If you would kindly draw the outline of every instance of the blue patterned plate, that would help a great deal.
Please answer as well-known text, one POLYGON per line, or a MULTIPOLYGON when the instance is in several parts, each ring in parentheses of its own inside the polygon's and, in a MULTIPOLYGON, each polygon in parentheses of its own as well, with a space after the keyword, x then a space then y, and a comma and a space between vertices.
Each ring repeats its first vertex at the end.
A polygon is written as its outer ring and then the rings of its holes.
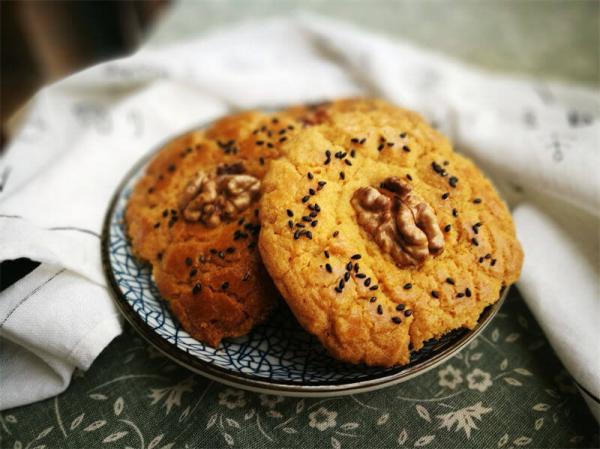
POLYGON ((461 329, 452 332, 440 339, 429 341, 424 348, 412 354, 411 363, 404 367, 384 368, 372 368, 341 363, 331 358, 317 340, 302 329, 283 302, 266 323, 255 328, 246 336, 223 341, 218 348, 213 348, 196 340, 185 331, 173 317, 154 284, 149 267, 133 257, 123 222, 124 212, 128 198, 136 181, 143 173, 152 153, 136 164, 116 191, 105 220, 102 239, 102 253, 104 269, 117 306, 128 321, 144 338, 171 359, 197 373, 228 385, 259 392, 292 396, 332 396, 358 393, 391 385, 407 380, 436 366, 451 357, 478 335, 498 311, 506 295, 506 289, 499 302, 484 310, 474 330, 461 329))

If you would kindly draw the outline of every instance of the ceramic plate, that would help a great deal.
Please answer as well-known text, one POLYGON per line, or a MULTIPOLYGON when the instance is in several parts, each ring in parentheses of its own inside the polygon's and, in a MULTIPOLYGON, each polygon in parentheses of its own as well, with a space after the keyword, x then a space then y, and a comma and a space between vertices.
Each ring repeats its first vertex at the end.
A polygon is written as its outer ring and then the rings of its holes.
POLYGON ((125 207, 136 181, 143 173, 152 153, 133 167, 117 190, 107 213, 104 225, 102 241, 102 255, 105 272, 117 306, 126 319, 143 337, 160 351, 178 363, 199 374, 228 385, 258 392, 291 396, 332 396, 358 393, 396 384, 417 376, 449 359, 478 335, 497 313, 506 295, 507 288, 498 302, 484 310, 475 329, 471 330, 460 329, 452 332, 440 339, 430 341, 420 350, 412 354, 411 363, 403 367, 385 368, 372 368, 341 363, 330 357, 317 340, 302 329, 283 302, 266 323, 255 328, 247 336, 223 341, 217 349, 196 340, 181 328, 162 299, 152 279, 150 267, 139 262, 132 254, 123 221, 125 207))

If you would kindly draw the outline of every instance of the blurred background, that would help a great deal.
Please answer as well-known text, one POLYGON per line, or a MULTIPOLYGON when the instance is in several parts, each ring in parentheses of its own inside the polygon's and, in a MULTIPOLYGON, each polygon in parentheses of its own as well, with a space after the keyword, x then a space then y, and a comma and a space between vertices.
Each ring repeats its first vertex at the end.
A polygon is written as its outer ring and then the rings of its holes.
POLYGON ((0 4, 1 26, 1 90, 2 148, 10 140, 11 129, 6 122, 40 87, 98 62, 132 53, 142 45, 160 46, 206 33, 213 29, 245 19, 262 18, 302 9, 349 21, 390 36, 400 38, 456 57, 486 69, 578 83, 590 86, 600 86, 600 0, 558 0, 484 1, 464 0, 448 1, 380 0, 368 1, 334 0, 191 0, 183 1, 161 0, 78 1, 1 0, 0 4))

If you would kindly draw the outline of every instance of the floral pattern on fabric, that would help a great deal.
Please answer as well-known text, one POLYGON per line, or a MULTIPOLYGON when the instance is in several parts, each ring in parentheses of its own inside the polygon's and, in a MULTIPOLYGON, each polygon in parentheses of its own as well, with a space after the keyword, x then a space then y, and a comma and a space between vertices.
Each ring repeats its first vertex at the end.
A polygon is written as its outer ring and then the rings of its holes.
POLYGON ((501 448, 598 447, 598 427, 568 375, 554 355, 541 331, 514 290, 498 315, 480 337, 446 363, 410 381, 381 390, 350 396, 327 398, 295 398, 253 393, 229 387, 193 374, 162 356, 128 328, 125 334, 114 341, 86 373, 77 371, 69 389, 59 397, 0 413, 0 447, 10 449, 116 448, 157 449, 227 448, 231 447, 300 448, 428 447, 501 448))

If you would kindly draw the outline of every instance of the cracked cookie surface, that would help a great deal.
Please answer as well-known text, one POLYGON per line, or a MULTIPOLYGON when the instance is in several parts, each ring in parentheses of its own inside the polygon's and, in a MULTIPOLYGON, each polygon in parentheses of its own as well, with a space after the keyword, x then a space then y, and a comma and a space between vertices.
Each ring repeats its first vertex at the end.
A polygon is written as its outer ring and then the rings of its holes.
POLYGON ((134 255, 152 265, 153 276, 161 294, 168 302, 171 310, 185 329, 195 338, 216 347, 222 338, 239 336, 246 333, 255 325, 265 320, 279 297, 262 263, 256 246, 260 227, 258 221, 258 202, 260 182, 271 159, 278 157, 286 140, 303 126, 299 120, 308 111, 298 107, 294 113, 263 114, 258 112, 247 112, 221 119, 206 129, 191 132, 170 141, 150 162, 145 173, 135 186, 128 204, 125 219, 134 255))
POLYGON ((518 280, 523 258, 509 211, 488 180, 470 160, 454 152, 447 140, 429 126, 416 114, 377 100, 340 100, 324 108, 313 125, 294 136, 286 143, 285 156, 273 162, 262 183, 260 206, 261 229, 259 247, 265 265, 279 290, 302 326, 317 337, 334 357, 353 363, 388 366, 409 363, 411 349, 418 350, 430 338, 437 338, 454 329, 474 327, 483 309, 498 300, 502 289, 518 280), (401 180, 403 195, 411 194, 417 199, 398 201, 400 207, 391 220, 380 213, 375 224, 367 222, 379 195, 367 189, 384 189, 388 179, 401 180), (361 192, 366 199, 357 211, 356 192, 361 192), (410 246, 410 238, 420 249, 419 256, 410 246), (411 257, 399 257, 408 248, 411 257))

